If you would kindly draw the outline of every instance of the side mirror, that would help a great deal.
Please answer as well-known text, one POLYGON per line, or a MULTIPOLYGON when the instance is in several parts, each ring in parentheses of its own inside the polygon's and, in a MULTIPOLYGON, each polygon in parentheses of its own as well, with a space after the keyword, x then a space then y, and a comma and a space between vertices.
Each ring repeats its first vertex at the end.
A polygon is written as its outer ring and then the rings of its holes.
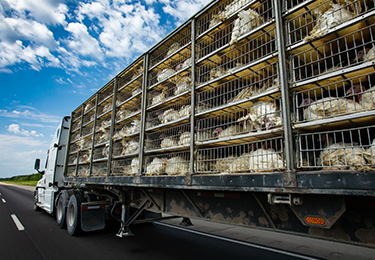
POLYGON ((38 171, 39 173, 40 165, 40 160, 38 157, 35 161, 34 169, 38 171))

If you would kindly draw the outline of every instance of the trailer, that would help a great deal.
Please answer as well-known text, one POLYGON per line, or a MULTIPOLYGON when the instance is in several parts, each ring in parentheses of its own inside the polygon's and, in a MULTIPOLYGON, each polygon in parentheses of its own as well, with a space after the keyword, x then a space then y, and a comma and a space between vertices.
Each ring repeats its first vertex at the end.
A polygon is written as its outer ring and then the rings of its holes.
MULTIPOLYGON (((292 233, 373 247, 375 243, 375 87, 375 0, 297 0, 289 1, 267 0, 221 0, 209 4, 132 63, 62 120, 49 149, 46 169, 35 190, 35 207, 55 214, 59 227, 67 226, 69 235, 76 235, 80 230, 92 231, 104 228, 106 216, 110 215, 121 221, 120 237, 131 233, 130 228, 132 224, 158 220, 166 214, 183 218, 186 224, 192 218, 292 233)), ((38 159, 35 168, 39 170, 38 159)))

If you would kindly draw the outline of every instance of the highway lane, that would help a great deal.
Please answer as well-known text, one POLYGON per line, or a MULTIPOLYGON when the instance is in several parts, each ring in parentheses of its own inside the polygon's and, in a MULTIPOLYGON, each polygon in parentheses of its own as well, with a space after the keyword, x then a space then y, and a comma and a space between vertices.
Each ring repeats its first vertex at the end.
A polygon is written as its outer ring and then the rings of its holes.
POLYGON ((53 217, 42 211, 34 213, 33 206, 33 192, 6 185, 0 185, 0 199, 4 199, 6 203, 0 202, 0 245, 1 259, 52 259, 56 260, 65 259, 148 259, 162 260, 175 259, 237 259, 301 259, 299 257, 247 246, 246 244, 240 244, 212 237, 208 237, 163 225, 153 224, 146 224, 134 226, 132 230, 135 236, 121 239, 115 236, 120 224, 113 222, 109 223, 105 230, 89 233, 84 233, 77 237, 70 237, 64 229, 59 229, 53 217), (11 217, 14 213, 25 229, 20 232, 11 217))

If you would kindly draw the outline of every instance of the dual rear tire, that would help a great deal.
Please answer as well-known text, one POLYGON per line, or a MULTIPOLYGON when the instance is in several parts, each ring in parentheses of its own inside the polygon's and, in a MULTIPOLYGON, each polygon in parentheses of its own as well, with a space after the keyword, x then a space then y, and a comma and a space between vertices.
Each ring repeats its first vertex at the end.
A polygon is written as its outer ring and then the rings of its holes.
POLYGON ((69 197, 68 191, 63 190, 60 194, 56 204, 56 220, 59 227, 62 228, 66 227, 69 234, 73 236, 79 234, 81 231, 81 221, 80 219, 81 215, 80 210, 81 212, 81 205, 83 198, 80 193, 75 193, 69 197))

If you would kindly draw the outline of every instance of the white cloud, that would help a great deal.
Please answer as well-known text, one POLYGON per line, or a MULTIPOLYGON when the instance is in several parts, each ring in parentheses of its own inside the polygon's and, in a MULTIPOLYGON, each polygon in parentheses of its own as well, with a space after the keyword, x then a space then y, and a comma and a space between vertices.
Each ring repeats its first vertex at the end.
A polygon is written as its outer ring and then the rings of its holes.
POLYGON ((72 51, 84 56, 90 56, 98 59, 102 61, 104 57, 99 45, 98 41, 89 34, 87 28, 84 24, 80 23, 69 23, 64 29, 71 33, 71 37, 67 40, 65 40, 68 46, 72 51))
POLYGON ((65 24, 66 15, 68 11, 68 7, 64 4, 63 5, 64 0, 37 0, 39 1, 31 0, 16 0, 18 1, 10 0, 2 0, 3 2, 2 4, 4 9, 7 10, 7 6, 17 12, 19 16, 26 17, 30 16, 37 21, 42 23, 54 25, 59 24, 65 24))
POLYGON ((12 124, 7 127, 7 130, 12 133, 19 134, 25 136, 31 136, 40 137, 44 137, 44 135, 42 134, 38 134, 35 130, 29 131, 22 129, 19 128, 21 127, 17 124, 12 124))
POLYGON ((178 0, 174 1, 168 0, 162 0, 160 1, 166 5, 163 7, 163 11, 168 14, 176 18, 177 20, 176 25, 180 24, 189 18, 196 13, 203 7, 210 2, 212 1, 210 0, 178 0))
POLYGON ((4 134, 0 134, 0 147, 5 149, 20 146, 38 147, 39 146, 46 146, 46 144, 48 148, 48 143, 38 140, 32 138, 34 137, 26 136, 28 137, 10 135, 4 134))
POLYGON ((60 117, 49 115, 48 114, 39 112, 38 110, 32 107, 26 106, 19 106, 19 108, 15 110, 11 111, 6 110, 4 109, 0 109, 0 116, 11 118, 17 118, 28 119, 32 120, 45 123, 60 123, 61 119, 60 117))

